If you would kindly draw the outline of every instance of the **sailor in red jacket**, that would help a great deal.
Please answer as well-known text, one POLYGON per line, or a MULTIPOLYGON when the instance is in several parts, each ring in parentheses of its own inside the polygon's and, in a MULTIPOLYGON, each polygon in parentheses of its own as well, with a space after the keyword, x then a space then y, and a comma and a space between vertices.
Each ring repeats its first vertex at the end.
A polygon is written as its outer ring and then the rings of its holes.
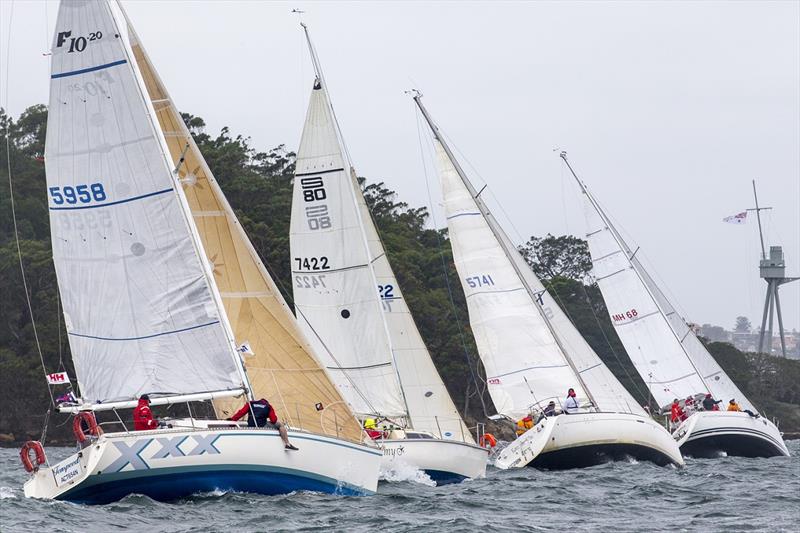
POLYGON ((158 425, 158 421, 154 419, 149 405, 150 401, 149 396, 145 394, 140 397, 138 404, 133 413, 134 423, 134 430, 136 431, 157 429, 158 425))
POLYGON ((284 444, 286 450, 300 450, 289 442, 287 430, 284 424, 278 421, 277 416, 274 409, 265 398, 246 402, 243 407, 232 416, 228 420, 237 421, 248 414, 248 427, 265 427, 277 429, 284 444))

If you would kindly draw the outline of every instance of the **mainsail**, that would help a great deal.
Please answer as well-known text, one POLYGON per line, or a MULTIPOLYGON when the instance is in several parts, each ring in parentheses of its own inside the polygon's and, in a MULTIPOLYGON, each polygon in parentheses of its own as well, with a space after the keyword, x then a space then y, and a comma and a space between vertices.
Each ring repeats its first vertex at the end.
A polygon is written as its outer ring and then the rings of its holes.
POLYGON ((384 321, 374 273, 352 186, 350 171, 339 142, 327 96, 321 84, 317 82, 313 90, 297 156, 290 233, 291 262, 294 297, 298 321, 309 338, 316 339, 319 346, 317 353, 337 386, 357 414, 365 415, 406 416, 407 412, 398 377, 394 366, 391 346, 384 321))
POLYGON ((415 100, 433 132, 445 208, 456 267, 460 275, 468 306, 470 322, 479 352, 487 372, 488 389, 498 412, 515 419, 525 416, 534 406, 542 408, 551 400, 558 402, 564 397, 568 388, 575 388, 579 397, 588 398, 599 410, 643 413, 642 409, 610 372, 586 343, 540 282, 482 201, 457 164, 417 95, 415 100))
MULTIPOLYGON (((332 434, 358 441, 361 435, 360 427, 340 395, 314 357, 290 310, 247 236, 192 137, 133 29, 129 26, 132 48, 169 149, 172 160, 179 169, 179 177, 210 264, 237 342, 248 343, 252 355, 244 357, 253 395, 268 398, 278 411, 281 418, 292 426, 320 433, 332 434)), ((214 402, 218 415, 227 417, 240 407, 241 400, 221 399, 214 402)))
POLYGON ((152 122, 152 108, 143 91, 130 49, 107 2, 61 2, 52 51, 51 89, 45 154, 53 254, 72 355, 83 399, 93 403, 131 400, 143 393, 174 395, 242 389, 246 387, 233 342, 184 199, 174 180, 163 137, 152 122))
POLYGON ((709 391, 716 399, 736 399, 745 409, 756 410, 709 353, 644 268, 585 185, 575 176, 584 195, 587 224, 587 238, 593 262, 593 272, 604 298, 613 325, 635 367, 660 406, 667 407, 674 398, 682 399, 709 391))

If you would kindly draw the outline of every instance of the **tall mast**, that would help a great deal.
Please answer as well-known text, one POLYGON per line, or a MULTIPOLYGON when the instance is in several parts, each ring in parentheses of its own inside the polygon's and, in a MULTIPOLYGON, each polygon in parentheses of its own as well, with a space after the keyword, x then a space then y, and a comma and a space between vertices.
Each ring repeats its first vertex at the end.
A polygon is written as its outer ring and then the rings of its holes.
POLYGON ((671 331, 697 375, 705 386, 708 392, 711 390, 703 375, 698 369, 684 347, 682 341, 670 324, 662 307, 648 285, 643 278, 638 268, 634 265, 633 260, 635 253, 631 254, 630 249, 618 233, 608 217, 599 205, 584 183, 580 180, 568 161, 566 152, 563 151, 559 154, 562 159, 577 182, 581 190, 586 196, 597 213, 610 232, 617 244, 624 253, 633 271, 634 271, 659 312, 659 314, 665 321, 670 332, 671 331))
MULTIPOLYGON (((369 261, 368 268, 373 284, 373 289, 377 290, 378 284, 373 264, 375 258, 371 257, 369 245, 364 222, 361 215, 356 194, 363 194, 355 189, 354 184, 355 171, 352 164, 330 96, 320 63, 311 39, 307 25, 301 22, 302 27, 307 41, 317 81, 325 93, 333 120, 339 144, 344 153, 346 167, 350 172, 348 179, 350 186, 351 196, 359 225, 363 245, 366 251, 369 261)), ((407 420, 412 428, 410 412, 398 367, 393 346, 392 339, 380 299, 376 298, 377 309, 383 325, 390 353, 393 369, 399 384, 407 420)))
POLYGON ((468 178, 421 101, 422 94, 415 89, 412 96, 435 137, 441 145, 454 168, 476 204, 482 216, 486 222, 532 301, 534 302, 534 306, 538 311, 565 360, 573 372, 592 403, 595 407, 599 407, 593 396, 560 340, 558 335, 540 305, 535 305, 540 299, 540 294, 533 290, 528 284, 523 273, 519 267, 512 254, 518 254, 518 250, 508 250, 507 243, 508 239, 501 227, 497 223, 480 197, 480 193, 474 187, 468 178))

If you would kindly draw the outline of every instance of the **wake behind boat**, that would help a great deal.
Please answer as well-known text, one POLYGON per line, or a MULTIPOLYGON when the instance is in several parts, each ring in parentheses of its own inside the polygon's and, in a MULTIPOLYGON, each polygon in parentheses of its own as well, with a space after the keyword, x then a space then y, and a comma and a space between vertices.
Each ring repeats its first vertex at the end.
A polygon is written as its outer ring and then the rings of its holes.
POLYGON ((568 161, 566 153, 562 152, 561 157, 580 187, 586 201, 587 237, 595 277, 603 295, 612 323, 630 358, 663 413, 670 417, 670 427, 684 454, 702 457, 714 457, 723 454, 750 457, 788 456, 789 452, 777 427, 756 409, 714 359, 647 272, 584 183, 577 176, 568 161), (742 412, 720 411, 716 404, 731 399, 741 406, 742 412))
POLYGON ((631 457, 661 464, 684 464, 677 445, 660 425, 653 421, 609 371, 546 290, 489 211, 463 171, 421 101, 421 93, 415 92, 414 99, 432 132, 454 259, 467 300, 470 322, 487 375, 488 389, 499 414, 522 425, 521 435, 499 453, 494 464, 501 469, 528 465, 550 468, 571 468, 631 457), (566 403, 562 406, 568 387, 571 394, 566 403))
MULTIPOLYGON (((76 413, 73 428, 82 449, 57 465, 50 465, 40 442, 29 442, 23 449, 23 464, 34 474, 25 484, 25 496, 91 503, 105 503, 135 492, 166 500, 206 490, 246 490, 272 494, 303 490, 366 495, 376 491, 381 452, 362 443, 360 426, 308 351, 291 315, 265 270, 252 268, 258 259, 243 231, 235 234, 239 263, 231 261, 222 278, 241 277, 233 268, 248 268, 250 287, 261 285, 246 313, 223 300, 205 248, 210 232, 199 232, 178 175, 186 156, 191 157, 196 180, 215 185, 205 190, 223 206, 215 214, 229 227, 240 226, 147 59, 119 4, 100 1, 65 1, 60 5, 52 56, 51 94, 45 155, 53 252, 66 326, 82 399, 60 411, 76 413), (141 393, 150 393, 154 405, 238 398, 253 398, 253 393, 280 396, 283 387, 288 391, 276 403, 301 449, 285 447, 276 429, 242 428, 230 421, 173 421, 172 427, 130 432, 117 414, 121 428, 105 434, 96 423, 94 411, 132 409, 141 393), (244 332, 267 334, 251 343, 264 349, 255 360, 271 363, 255 374, 283 378, 278 389, 250 382, 234 338, 244 332), (171 158, 165 135, 181 141, 180 157, 171 158), (155 103, 159 103, 159 119, 171 119, 172 129, 156 121, 155 103), (162 92, 157 102, 147 96, 156 87, 162 92), (319 428, 328 435, 311 433, 319 428)), ((215 242, 222 240, 220 231, 213 232, 215 242)))
POLYGON ((316 351, 330 376, 357 415, 370 426, 368 431, 384 453, 383 471, 395 471, 409 467, 419 468, 438 484, 485 476, 487 451, 477 444, 458 413, 422 339, 389 262, 341 136, 317 56, 305 30, 316 75, 297 156, 293 196, 290 239, 293 287, 298 320, 309 338, 318 345, 316 351))

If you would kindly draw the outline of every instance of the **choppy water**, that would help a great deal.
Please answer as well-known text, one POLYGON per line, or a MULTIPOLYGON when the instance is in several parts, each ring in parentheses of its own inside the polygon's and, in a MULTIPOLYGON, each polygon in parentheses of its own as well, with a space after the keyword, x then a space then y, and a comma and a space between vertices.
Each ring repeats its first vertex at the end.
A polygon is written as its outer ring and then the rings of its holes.
MULTIPOLYGON (((0 528, 1 532, 32 531, 113 531, 226 532, 280 530, 319 531, 340 530, 372 532, 384 528, 394 531, 509 531, 530 530, 553 531, 800 531, 800 441, 790 441, 791 458, 754 459, 726 458, 711 460, 688 459, 686 468, 661 468, 648 463, 613 463, 582 470, 548 472, 526 469, 507 471, 489 470, 486 478, 438 488, 408 481, 380 484, 379 494, 372 497, 339 497, 307 493, 271 497, 242 493, 203 494, 171 504, 160 503, 141 496, 132 496, 112 505, 90 506, 25 499, 21 487, 26 478, 15 449, 0 449, 0 528)), ((51 460, 66 457, 71 449, 50 449, 51 460)))

